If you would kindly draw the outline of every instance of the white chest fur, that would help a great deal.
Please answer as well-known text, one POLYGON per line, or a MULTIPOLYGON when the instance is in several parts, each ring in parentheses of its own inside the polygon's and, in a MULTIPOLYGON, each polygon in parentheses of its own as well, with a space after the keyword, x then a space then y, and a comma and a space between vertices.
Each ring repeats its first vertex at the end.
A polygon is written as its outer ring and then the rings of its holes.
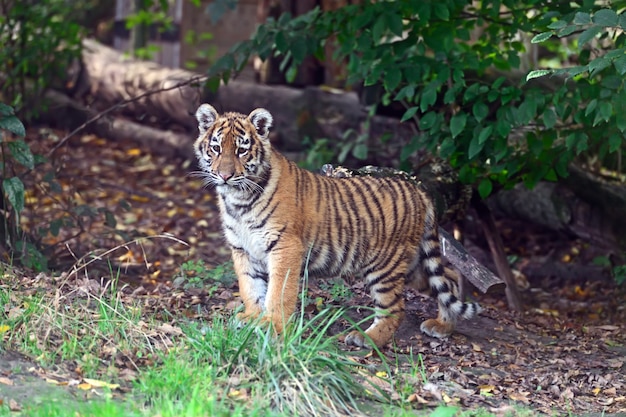
POLYGON ((223 212, 222 219, 225 236, 230 245, 236 248, 241 248, 252 258, 261 261, 266 257, 267 239, 267 235, 266 231, 255 227, 256 219, 253 215, 244 215, 237 219, 223 212))

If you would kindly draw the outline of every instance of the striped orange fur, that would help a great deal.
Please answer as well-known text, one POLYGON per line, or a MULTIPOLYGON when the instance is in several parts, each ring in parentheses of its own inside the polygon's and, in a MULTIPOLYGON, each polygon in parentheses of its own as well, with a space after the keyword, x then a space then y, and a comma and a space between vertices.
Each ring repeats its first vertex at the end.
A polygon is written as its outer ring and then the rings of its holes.
MULTIPOLYGON (((349 178, 329 178, 302 169, 272 148, 268 133, 274 119, 265 109, 254 109, 248 116, 237 113, 218 114, 212 106, 203 103, 196 112, 200 133, 194 147, 205 183, 216 188, 225 237, 232 249, 232 256, 245 309, 241 318, 254 318, 261 316, 280 332, 296 308, 302 271, 306 267, 311 277, 363 276, 377 311, 374 321, 365 333, 377 347, 387 344, 405 316, 403 289, 408 286, 422 290, 427 288, 438 301, 439 313, 437 318, 426 320, 421 327, 422 331, 434 337, 447 337, 454 329, 458 317, 471 318, 480 310, 477 304, 458 300, 457 275, 442 264, 434 210, 430 199, 413 183, 392 178, 357 177, 349 178)), ((355 331, 346 336, 346 343, 365 347, 369 341, 361 332, 355 331)))

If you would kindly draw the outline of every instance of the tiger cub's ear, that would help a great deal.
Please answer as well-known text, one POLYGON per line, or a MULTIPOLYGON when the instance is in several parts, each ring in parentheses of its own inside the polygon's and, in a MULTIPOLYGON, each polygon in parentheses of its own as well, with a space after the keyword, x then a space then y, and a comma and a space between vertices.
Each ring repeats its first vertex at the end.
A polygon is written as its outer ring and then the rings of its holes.
POLYGON ((268 137, 270 127, 272 126, 273 118, 270 113, 266 110, 262 108, 258 108, 249 113, 249 119, 255 127, 259 136, 263 139, 268 137))
POLYGON ((218 117, 218 114, 214 107, 205 103, 201 104, 197 110, 195 115, 198 122, 199 131, 201 136, 214 124, 218 117))

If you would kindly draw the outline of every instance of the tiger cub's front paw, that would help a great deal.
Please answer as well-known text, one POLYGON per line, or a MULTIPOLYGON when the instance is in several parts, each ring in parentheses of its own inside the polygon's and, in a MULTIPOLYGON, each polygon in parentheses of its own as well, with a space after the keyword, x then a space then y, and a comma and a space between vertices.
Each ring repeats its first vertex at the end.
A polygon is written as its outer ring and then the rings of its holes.
POLYGON ((237 313, 235 317, 238 323, 237 323, 239 328, 243 327, 246 323, 257 320, 261 313, 261 311, 251 311, 247 310, 247 311, 237 313))
POLYGON ((355 330, 349 333, 345 338, 344 342, 349 346, 355 346, 363 348, 371 346, 363 333, 355 330))

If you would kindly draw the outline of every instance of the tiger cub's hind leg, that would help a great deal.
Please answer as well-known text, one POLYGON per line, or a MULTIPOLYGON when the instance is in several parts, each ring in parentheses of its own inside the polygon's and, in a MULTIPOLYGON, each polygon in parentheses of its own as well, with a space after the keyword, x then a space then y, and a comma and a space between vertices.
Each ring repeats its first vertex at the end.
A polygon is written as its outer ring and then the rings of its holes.
MULTIPOLYGON (((377 271, 366 276, 366 285, 370 290, 370 294, 373 299, 376 310, 374 321, 364 333, 359 331, 354 331, 347 335, 345 341, 346 344, 362 347, 368 347, 370 344, 368 337, 377 347, 382 347, 391 339, 403 320, 405 315, 405 306, 403 290, 404 288, 404 279, 406 272, 406 264, 402 261, 400 265, 390 271, 377 271)), ((394 264, 392 261, 387 264, 394 264)))

